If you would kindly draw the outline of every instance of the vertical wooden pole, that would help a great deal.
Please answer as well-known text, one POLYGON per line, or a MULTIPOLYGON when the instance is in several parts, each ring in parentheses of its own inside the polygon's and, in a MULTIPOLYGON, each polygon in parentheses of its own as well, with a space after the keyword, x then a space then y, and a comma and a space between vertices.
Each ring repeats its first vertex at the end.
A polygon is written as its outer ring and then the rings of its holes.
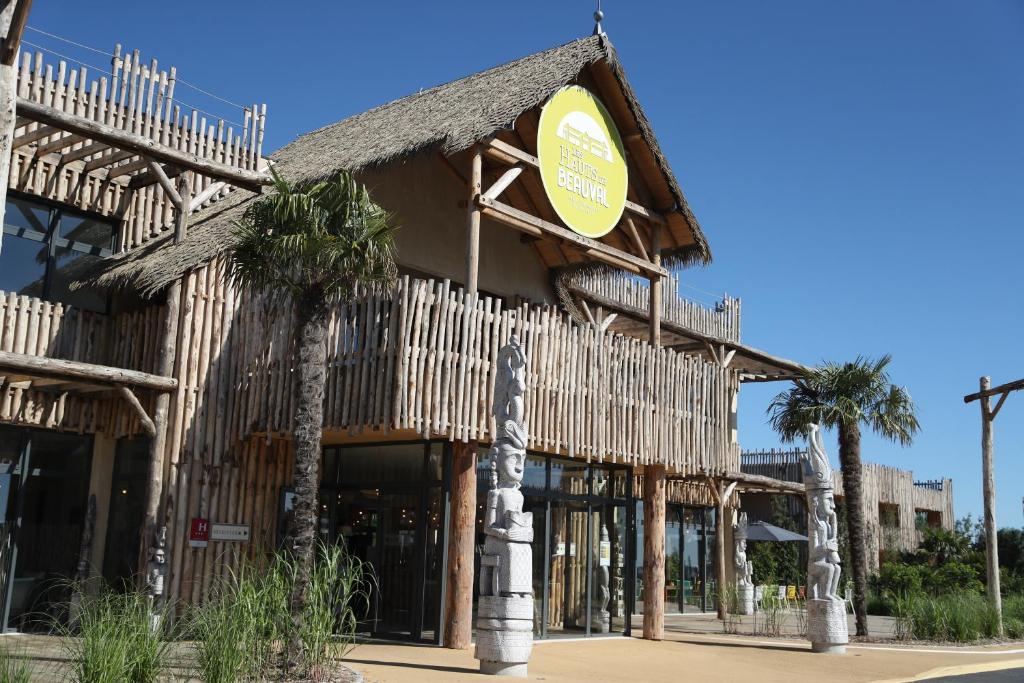
MULTIPOLYGON (((138 571, 140 588, 145 588, 146 578, 146 566, 149 559, 150 549, 155 540, 159 515, 164 469, 164 462, 167 440, 170 392, 162 392, 157 395, 153 418, 155 433, 150 440, 148 480, 146 490, 146 502, 144 522, 140 532, 142 536, 139 546, 138 571)), ((181 280, 176 280, 168 290, 161 332, 161 342, 158 359, 157 374, 167 377, 173 374, 175 362, 177 333, 181 288, 181 280)))
POLYGON ((645 465, 643 483, 644 537, 643 638, 650 640, 662 640, 664 636, 665 560, 666 491, 666 467, 661 464, 645 465))
POLYGON ((481 213, 477 201, 482 189, 482 154, 479 147, 474 147, 467 210, 467 243, 466 266, 466 293, 471 294, 476 294, 478 290, 479 246, 479 240, 481 213))
POLYGON ((447 583, 445 612, 444 645, 452 649, 469 649, 472 637, 472 610, 474 571, 474 554, 476 499, 476 442, 465 442, 457 441, 453 444, 451 506, 451 521, 449 527, 447 583))
MULTIPOLYGON (((650 280, 649 314, 650 332, 650 344, 660 347, 660 328, 662 309, 663 284, 661 276, 652 276, 650 280)), ((655 224, 652 229, 651 250, 651 261, 659 267, 661 263, 660 246, 660 239, 661 225, 655 224)))
MULTIPOLYGON (((982 444, 984 511, 984 523, 986 546, 987 594, 997 614, 999 636, 1003 635, 997 536, 997 528, 995 516, 995 482, 993 462, 993 417, 988 396, 982 396, 980 400, 982 419, 982 444)), ((991 388, 990 377, 980 377, 980 389, 983 394, 991 388)))
POLYGON ((716 497, 715 546, 716 602, 718 618, 724 620, 727 615, 727 608, 725 590, 727 586, 725 553, 726 541, 726 526, 725 519, 727 498, 732 492, 726 490, 724 482, 717 482, 719 495, 716 497))
POLYGON ((193 171, 187 171, 181 174, 178 191, 181 202, 177 209, 175 217, 176 218, 174 240, 175 244, 179 243, 185 238, 192 199, 193 171))
POLYGON ((18 49, 31 4, 31 0, 9 0, 0 11, 0 251, 2 251, 3 231, 6 197, 10 174, 10 169, 16 120, 17 74, 15 63, 18 49))

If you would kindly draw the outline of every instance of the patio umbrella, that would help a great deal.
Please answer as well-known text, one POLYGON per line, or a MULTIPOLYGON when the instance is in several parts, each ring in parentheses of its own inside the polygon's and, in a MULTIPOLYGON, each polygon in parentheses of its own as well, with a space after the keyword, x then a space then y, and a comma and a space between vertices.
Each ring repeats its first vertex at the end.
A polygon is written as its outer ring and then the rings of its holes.
POLYGON ((808 537, 762 521, 750 523, 747 529, 747 540, 752 541, 766 541, 777 542, 808 541, 808 537))

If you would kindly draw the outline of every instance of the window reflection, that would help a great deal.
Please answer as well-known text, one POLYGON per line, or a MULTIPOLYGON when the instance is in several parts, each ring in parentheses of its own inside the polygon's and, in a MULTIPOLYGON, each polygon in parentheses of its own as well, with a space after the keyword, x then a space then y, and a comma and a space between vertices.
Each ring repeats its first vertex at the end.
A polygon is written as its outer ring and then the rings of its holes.
POLYGON ((23 198, 12 197, 7 200, 3 228, 3 244, 0 250, 0 291, 46 299, 89 310, 106 311, 106 294, 100 290, 70 289, 71 283, 87 273, 101 258, 110 255, 113 244, 114 230, 113 223, 62 207, 57 207, 23 198))

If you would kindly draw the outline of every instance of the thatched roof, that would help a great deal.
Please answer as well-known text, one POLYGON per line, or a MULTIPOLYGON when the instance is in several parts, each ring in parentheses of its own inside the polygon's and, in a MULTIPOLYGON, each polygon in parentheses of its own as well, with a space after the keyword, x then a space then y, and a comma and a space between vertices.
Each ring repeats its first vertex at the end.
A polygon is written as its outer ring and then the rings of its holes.
MULTIPOLYGON (((665 265, 711 261, 711 252, 628 81, 612 46, 606 36, 591 36, 399 99, 304 135, 270 155, 278 171, 293 180, 324 178, 343 168, 352 171, 381 167, 429 150, 453 155, 502 130, 509 129, 520 114, 542 104, 556 89, 573 82, 587 66, 603 60, 620 85, 643 139, 651 151, 676 203, 673 211, 681 215, 694 239, 692 243, 662 252, 665 265)), ((189 269, 201 265, 230 246, 231 227, 256 195, 237 189, 226 198, 192 216, 186 239, 174 246, 169 233, 144 246, 109 259, 88 282, 92 284, 129 286, 148 296, 163 289, 189 269)))

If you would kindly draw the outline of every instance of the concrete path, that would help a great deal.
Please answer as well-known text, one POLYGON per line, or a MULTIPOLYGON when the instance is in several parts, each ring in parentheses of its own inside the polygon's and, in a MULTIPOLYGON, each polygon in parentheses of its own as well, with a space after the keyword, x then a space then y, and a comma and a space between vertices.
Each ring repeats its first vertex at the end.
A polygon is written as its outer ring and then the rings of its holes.
MULTIPOLYGON (((963 674, 978 666, 1024 667, 1024 646, 984 648, 895 648, 879 646, 852 646, 846 656, 814 655, 805 641, 787 640, 765 641, 749 637, 694 634, 670 634, 665 642, 652 642, 629 638, 603 638, 567 641, 552 640, 536 644, 528 680, 562 683, 576 682, 601 683, 625 682, 674 683, 683 680, 707 682, 798 683, 840 683, 926 680, 920 676, 941 675, 956 666, 963 674)), ((346 659, 349 665, 364 673, 368 683, 395 683, 439 681, 483 681, 471 651, 452 651, 431 647, 373 643, 358 646, 346 659)))

